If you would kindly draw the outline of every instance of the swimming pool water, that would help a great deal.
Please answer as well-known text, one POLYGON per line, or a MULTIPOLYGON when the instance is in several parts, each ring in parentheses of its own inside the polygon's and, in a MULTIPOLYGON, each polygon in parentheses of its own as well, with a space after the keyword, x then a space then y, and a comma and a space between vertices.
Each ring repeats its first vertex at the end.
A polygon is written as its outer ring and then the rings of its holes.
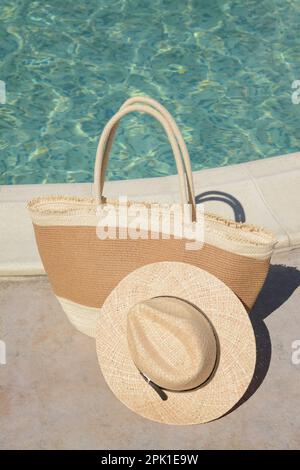
MULTIPOLYGON (((194 170, 252 160, 297 151, 300 147, 300 105, 292 104, 292 82, 300 78, 300 0, 271 0, 221 1, 207 0, 79 0, 32 1, 28 0, 0 0, 0 79, 6 82, 7 102, 0 106, 0 184, 91 181, 98 135, 105 124, 125 99, 136 94, 147 94, 161 101, 177 119, 188 145, 194 170)), ((175 167, 169 146, 161 129, 151 118, 136 114, 123 120, 111 157, 108 175, 110 180, 163 175, 175 173, 175 167)))

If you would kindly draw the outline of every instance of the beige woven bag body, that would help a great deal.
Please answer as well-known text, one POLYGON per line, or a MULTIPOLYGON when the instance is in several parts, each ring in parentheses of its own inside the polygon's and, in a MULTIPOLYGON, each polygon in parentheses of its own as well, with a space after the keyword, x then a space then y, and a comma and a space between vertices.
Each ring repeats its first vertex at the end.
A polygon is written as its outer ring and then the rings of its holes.
MULTIPOLYGON (((197 217, 191 168, 188 152, 182 136, 173 118, 163 106, 150 98, 144 97, 137 97, 127 100, 117 113, 112 117, 105 127, 100 138, 96 156, 94 178, 95 198, 80 198, 64 196, 51 196, 38 198, 31 201, 28 206, 33 223, 37 243, 40 255, 54 292, 68 317, 77 329, 91 336, 95 336, 97 319, 101 313, 101 307, 106 297, 124 276, 141 266, 160 261, 175 261, 186 262, 206 270, 228 285, 243 302, 247 309, 251 308, 263 284, 266 277, 273 248, 276 241, 273 234, 262 228, 246 224, 238 223, 209 214, 205 214, 202 221, 204 242, 199 250, 187 249, 187 238, 174 236, 172 227, 168 237, 163 232, 162 226, 167 213, 166 206, 159 208, 159 227, 155 237, 149 229, 142 229, 140 238, 119 236, 121 229, 114 232, 117 237, 98 237, 104 210, 114 208, 117 214, 125 207, 129 210, 135 204, 108 200, 102 195, 109 154, 117 128, 121 118, 131 112, 147 113, 159 121, 167 134, 175 159, 178 171, 181 203, 188 204, 191 209, 189 221, 184 223, 193 227, 197 217)), ((147 204, 147 210, 152 211, 152 206, 147 204)))

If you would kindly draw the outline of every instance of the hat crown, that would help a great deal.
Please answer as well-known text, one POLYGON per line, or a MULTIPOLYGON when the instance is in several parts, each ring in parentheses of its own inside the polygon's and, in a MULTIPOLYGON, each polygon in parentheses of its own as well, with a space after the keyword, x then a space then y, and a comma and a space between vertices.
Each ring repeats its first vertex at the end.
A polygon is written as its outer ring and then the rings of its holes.
POLYGON ((192 389, 199 386, 208 380, 214 369, 217 358, 217 340, 212 325, 204 314, 198 309, 189 303, 181 299, 173 297, 157 297, 136 304, 130 309, 127 319, 127 340, 132 359, 139 370, 153 382, 165 389, 180 391, 192 389))

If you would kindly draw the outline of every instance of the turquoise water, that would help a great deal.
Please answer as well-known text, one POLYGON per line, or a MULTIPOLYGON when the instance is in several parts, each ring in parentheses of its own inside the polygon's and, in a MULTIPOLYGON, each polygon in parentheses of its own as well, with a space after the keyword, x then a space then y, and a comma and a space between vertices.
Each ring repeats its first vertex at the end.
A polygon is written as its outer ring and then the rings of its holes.
MULTIPOLYGON (((91 181, 97 140, 102 127, 127 97, 137 94, 147 94, 163 102, 177 119, 188 145, 194 170, 231 164, 300 150, 300 105, 293 105, 291 99, 293 80, 300 80, 300 0, 227 1, 137 0, 100 0, 60 1, 0 0, 0 80, 6 81, 7 103, 0 105, 0 183, 7 184, 91 181)), ((150 118, 135 114, 123 120, 111 157, 108 177, 112 179, 157 176, 175 173, 175 165, 163 132, 150 118)))

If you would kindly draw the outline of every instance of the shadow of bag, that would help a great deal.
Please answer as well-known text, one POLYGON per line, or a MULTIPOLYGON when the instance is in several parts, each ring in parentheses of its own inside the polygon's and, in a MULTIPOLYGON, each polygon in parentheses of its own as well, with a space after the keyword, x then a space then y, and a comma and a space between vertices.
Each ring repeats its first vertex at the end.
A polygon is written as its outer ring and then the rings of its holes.
POLYGON ((38 250, 53 290, 69 319, 79 331, 94 337, 97 319, 101 313, 101 307, 106 297, 122 278, 137 268, 147 264, 162 261, 180 261, 195 265, 213 274, 229 286, 242 301, 248 309, 252 307, 267 275, 270 259, 276 240, 273 234, 263 228, 243 223, 238 223, 210 214, 203 214, 195 204, 194 189, 190 160, 186 145, 174 119, 164 107, 151 98, 145 97, 134 97, 126 101, 120 109, 109 121, 102 132, 97 149, 94 174, 94 198, 62 196, 49 196, 37 198, 29 202, 28 207, 33 223, 38 250), (177 166, 181 199, 180 209, 184 217, 182 225, 192 233, 196 225, 202 228, 202 240, 201 247, 197 249, 187 249, 189 238, 184 236, 177 237, 175 217, 172 213, 168 230, 163 227, 172 210, 173 205, 145 205, 148 216, 155 209, 158 214, 156 221, 155 236, 148 225, 142 226, 139 237, 124 237, 124 227, 120 221, 121 215, 126 210, 128 214, 127 224, 130 224, 130 210, 136 210, 136 202, 119 201, 106 199, 103 195, 103 188, 108 160, 114 137, 121 118, 131 112, 147 113, 159 121, 167 134, 177 166), (109 220, 105 239, 104 222, 114 212, 115 218, 109 220), (111 229, 114 236, 107 237, 111 229))

